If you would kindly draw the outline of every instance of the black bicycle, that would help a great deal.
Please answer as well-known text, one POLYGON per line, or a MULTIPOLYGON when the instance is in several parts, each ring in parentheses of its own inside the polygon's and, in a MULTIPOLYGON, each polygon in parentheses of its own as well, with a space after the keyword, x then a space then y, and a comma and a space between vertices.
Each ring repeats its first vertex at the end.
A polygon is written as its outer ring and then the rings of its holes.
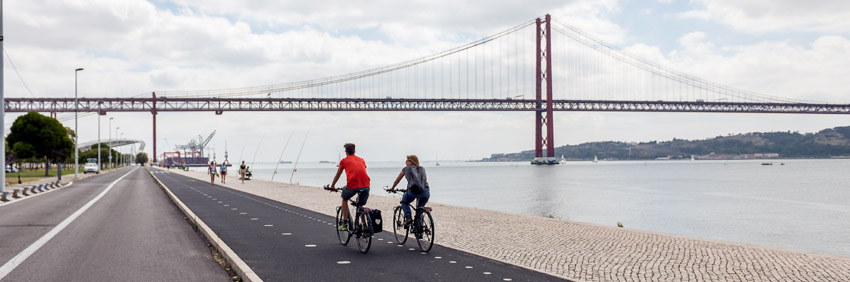
MULTIPOLYGON (((421 251, 425 252, 429 252, 433 246, 434 240, 434 222, 431 214, 432 208, 429 207, 417 208, 409 204, 411 210, 416 211, 412 222, 405 224, 404 216, 401 204, 394 207, 392 226, 396 240, 399 245, 404 245, 406 242, 410 233, 414 235, 421 251)), ((395 189, 397 190, 384 189, 389 193, 403 193, 407 191, 406 189, 395 189)), ((417 198, 417 206, 419 201, 417 198)))
MULTIPOLYGON (((351 206, 355 208, 355 215, 356 221, 351 221, 350 214, 347 220, 349 224, 345 230, 340 230, 340 226, 346 222, 343 218, 342 206, 337 206, 336 211, 336 222, 335 226, 339 242, 343 245, 347 245, 352 237, 355 237, 357 241, 359 249, 362 253, 367 253, 371 247, 372 239, 374 234, 373 230, 372 221, 370 214, 370 209, 366 208, 361 205, 358 205, 361 195, 359 191, 356 197, 352 197, 350 200, 351 206)), ((339 192, 343 188, 332 188, 328 185, 324 185, 324 189, 333 192, 339 192)))

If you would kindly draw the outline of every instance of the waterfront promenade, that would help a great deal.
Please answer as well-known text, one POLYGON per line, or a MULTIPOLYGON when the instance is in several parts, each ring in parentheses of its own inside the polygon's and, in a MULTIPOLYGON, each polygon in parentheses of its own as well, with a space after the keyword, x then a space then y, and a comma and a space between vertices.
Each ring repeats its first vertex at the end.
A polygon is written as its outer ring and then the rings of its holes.
MULTIPOLYGON (((505 213, 500 212, 430 203, 434 210, 437 244, 567 279, 585 281, 806 281, 850 281, 850 258, 790 251, 764 247, 708 240, 562 220, 505 213)), ((247 181, 243 184, 231 175, 227 187, 331 216, 339 202, 339 194, 326 192, 319 188, 284 184, 258 180, 247 181)), ((379 187, 374 187, 367 206, 383 210, 385 219, 391 217, 392 207, 398 203, 398 197, 387 196, 379 187)), ((209 181, 209 176, 203 173, 169 170, 204 181, 209 181)))

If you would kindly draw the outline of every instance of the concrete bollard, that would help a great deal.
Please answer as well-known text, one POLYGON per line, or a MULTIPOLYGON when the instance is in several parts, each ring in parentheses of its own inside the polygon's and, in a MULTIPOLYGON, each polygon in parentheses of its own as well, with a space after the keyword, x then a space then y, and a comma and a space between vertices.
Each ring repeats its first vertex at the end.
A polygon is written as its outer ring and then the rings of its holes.
POLYGON ((45 188, 47 184, 45 183, 41 183, 43 184, 39 184, 36 190, 37 190, 38 193, 41 193, 45 191, 44 188, 45 188))
POLYGON ((34 186, 26 186, 22 189, 21 194, 23 196, 29 196, 30 194, 30 189, 34 186))
POLYGON ((12 193, 8 192, 4 191, 5 192, 0 192, 0 201, 5 202, 7 202, 11 200, 10 198, 10 194, 12 193))
POLYGON ((12 192, 12 197, 15 198, 21 198, 22 196, 20 194, 21 189, 14 189, 12 192))
POLYGON ((32 186, 29 192, 32 194, 36 194, 39 193, 39 189, 41 185, 36 185, 32 186))

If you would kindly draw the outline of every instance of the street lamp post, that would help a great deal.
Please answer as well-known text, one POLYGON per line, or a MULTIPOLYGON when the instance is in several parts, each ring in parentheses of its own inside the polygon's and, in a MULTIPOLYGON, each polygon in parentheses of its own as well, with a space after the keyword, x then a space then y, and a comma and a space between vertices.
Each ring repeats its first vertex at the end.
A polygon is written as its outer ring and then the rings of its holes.
POLYGON ((113 117, 110 117, 109 120, 109 146, 108 165, 111 169, 112 167, 112 151, 111 126, 111 122, 113 119, 113 117))
POLYGON ((75 71, 75 101, 74 99, 75 107, 75 124, 74 147, 75 169, 75 179, 78 179, 79 162, 78 153, 78 134, 79 136, 78 127, 78 105, 77 82, 78 72, 84 70, 83 68, 76 68, 75 71))
POLYGON ((98 174, 102 168, 101 165, 101 147, 100 130, 101 132, 100 118, 103 101, 99 101, 98 104, 98 145, 97 149, 98 153, 97 159, 98 169, 98 174))
MULTIPOLYGON (((120 155, 119 155, 115 157, 117 158, 116 159, 115 168, 118 168, 119 159, 120 155)), ((118 137, 118 131, 120 128, 121 127, 116 127, 116 137, 118 137)), ((116 150, 116 153, 118 153, 118 150, 116 150)))
MULTIPOLYGON (((122 152, 120 154, 121 164, 122 166, 126 165, 125 162, 125 157, 122 149, 122 152)), ((122 140, 124 139, 123 136, 124 135, 123 132, 120 135, 120 140, 122 140)))

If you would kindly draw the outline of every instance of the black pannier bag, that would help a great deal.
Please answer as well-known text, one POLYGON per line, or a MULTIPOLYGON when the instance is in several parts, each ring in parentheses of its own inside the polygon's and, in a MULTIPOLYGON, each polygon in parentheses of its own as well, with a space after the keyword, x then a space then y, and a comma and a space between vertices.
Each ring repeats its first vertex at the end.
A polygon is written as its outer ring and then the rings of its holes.
POLYGON ((369 213, 372 220, 373 233, 377 233, 382 232, 382 222, 381 211, 377 209, 371 209, 369 213))

